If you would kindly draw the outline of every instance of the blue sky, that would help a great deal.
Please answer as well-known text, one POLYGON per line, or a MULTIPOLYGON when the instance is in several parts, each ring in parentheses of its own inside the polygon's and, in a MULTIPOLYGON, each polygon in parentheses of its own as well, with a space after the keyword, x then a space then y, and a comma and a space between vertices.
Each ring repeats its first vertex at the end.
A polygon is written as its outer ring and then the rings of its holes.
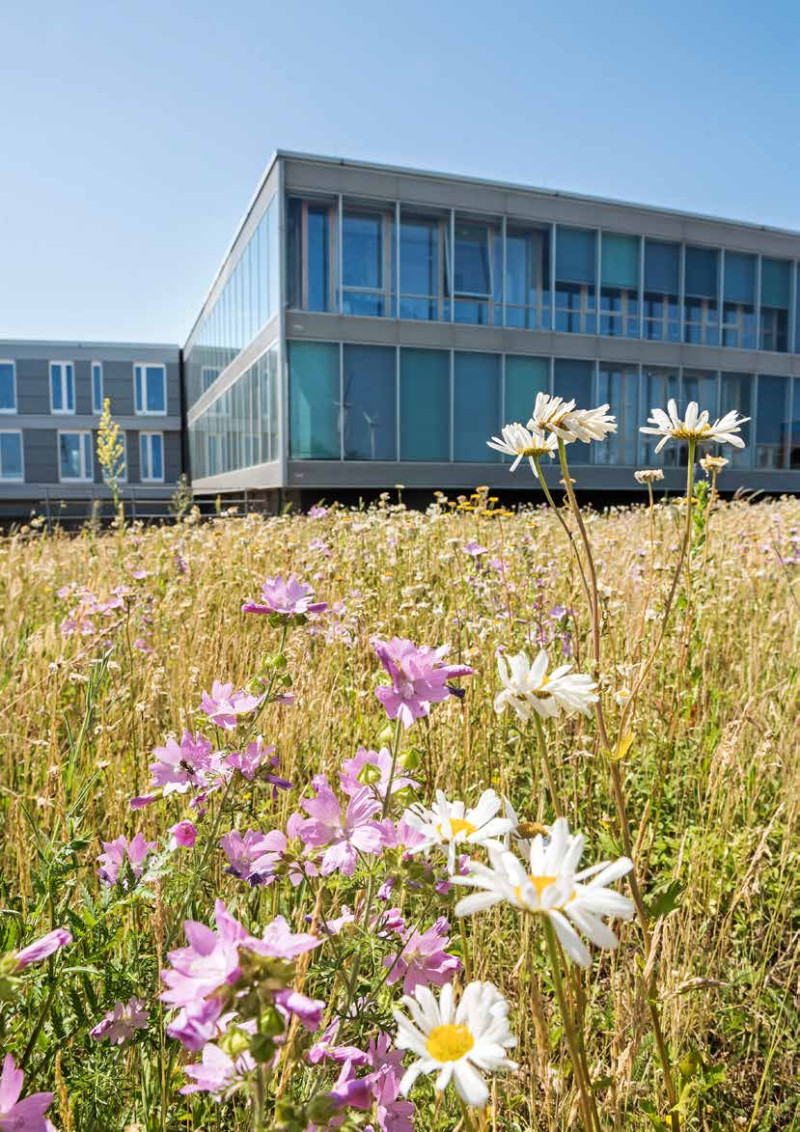
POLYGON ((800 13, 794 0, 696 0, 544 3, 408 0, 404 3, 249 0, 117 0, 13 2, 0 11, 0 337, 182 342, 273 149, 286 148, 450 171, 670 206, 800 229, 800 162, 798 157, 800 13))

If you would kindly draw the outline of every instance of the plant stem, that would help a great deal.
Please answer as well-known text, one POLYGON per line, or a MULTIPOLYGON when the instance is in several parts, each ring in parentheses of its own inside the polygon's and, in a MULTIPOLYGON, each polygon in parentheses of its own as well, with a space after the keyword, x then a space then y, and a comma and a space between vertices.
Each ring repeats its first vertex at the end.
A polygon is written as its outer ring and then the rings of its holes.
POLYGON ((582 1061, 577 1036, 563 984, 561 972, 561 960, 554 929, 546 914, 542 919, 553 980, 573 1069, 574 1076, 578 1084, 584 1123, 588 1132, 601 1128, 594 1098, 588 1080, 584 1077, 582 1061))
POLYGON ((543 725, 538 713, 534 712, 534 718, 537 734, 539 750, 544 767, 553 808, 556 818, 561 817, 561 808, 559 804, 553 769, 550 761, 547 740, 543 725))

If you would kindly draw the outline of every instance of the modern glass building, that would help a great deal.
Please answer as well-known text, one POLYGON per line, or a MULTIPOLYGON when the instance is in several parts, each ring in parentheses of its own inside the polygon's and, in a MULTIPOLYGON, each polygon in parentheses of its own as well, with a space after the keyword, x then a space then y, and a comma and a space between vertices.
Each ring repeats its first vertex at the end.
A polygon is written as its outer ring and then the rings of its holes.
POLYGON ((415 488, 468 489, 479 483, 502 488, 531 488, 528 476, 509 477, 508 462, 485 445, 506 421, 526 422, 538 389, 576 398, 582 407, 608 401, 619 422, 619 433, 604 445, 575 445, 572 453, 583 488, 635 492, 634 468, 664 463, 667 487, 680 488, 685 451, 670 445, 656 458, 652 441, 637 431, 653 407, 696 400, 714 416, 733 408, 751 418, 744 452, 729 449, 725 486, 787 491, 800 489, 800 233, 629 204, 438 174, 279 151, 267 171, 204 304, 184 351, 191 473, 196 491, 280 490, 302 500, 352 489, 415 488))

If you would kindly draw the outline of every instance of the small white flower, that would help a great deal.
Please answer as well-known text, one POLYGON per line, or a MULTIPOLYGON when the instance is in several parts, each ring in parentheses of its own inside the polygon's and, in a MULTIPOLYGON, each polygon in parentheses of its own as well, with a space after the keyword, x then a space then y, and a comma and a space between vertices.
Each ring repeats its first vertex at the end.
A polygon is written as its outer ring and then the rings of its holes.
POLYGON ((395 1045, 416 1054, 418 1059, 407 1070, 401 1082, 401 1092, 406 1096, 419 1074, 438 1072, 434 1087, 442 1092, 452 1080, 461 1099, 468 1105, 484 1108, 490 1093, 481 1072, 492 1072, 503 1069, 517 1069, 517 1064, 507 1058, 505 1051, 517 1044, 508 1024, 508 1003, 492 983, 475 981, 468 984, 454 1010, 452 983, 442 987, 438 1003, 428 987, 418 985, 413 996, 403 996, 401 1001, 411 1015, 411 1020, 397 1008, 393 1012, 398 1028, 395 1045))
POLYGON ((728 459, 720 456, 707 455, 699 461, 702 469, 707 473, 720 471, 729 463, 728 459))
POLYGON ((700 412, 697 402, 689 401, 684 419, 680 418, 675 400, 670 398, 666 411, 655 407, 648 421, 652 427, 640 427, 642 433, 661 437, 655 449, 656 453, 660 452, 669 439, 688 440, 705 443, 729 443, 738 448, 745 448, 744 439, 738 434, 742 425, 751 419, 747 417, 740 417, 737 411, 732 410, 712 424, 707 409, 700 412))
POLYGON ((552 459, 557 447, 557 437, 553 435, 546 436, 536 428, 527 428, 516 422, 502 427, 501 437, 494 437, 486 444, 491 448, 504 454, 515 457, 510 469, 513 474, 523 458, 527 458, 533 473, 539 478, 534 460, 548 455, 552 459))
POLYGON ((494 705, 495 711, 500 714, 510 705, 522 721, 527 723, 533 711, 545 718, 557 716, 559 709, 570 715, 579 711, 589 716, 592 703, 597 702, 596 684, 588 675, 570 674, 572 665, 561 665, 547 675, 548 657, 546 651, 542 648, 532 665, 524 651, 509 657, 498 656, 498 669, 503 688, 495 698, 494 705))
POLYGON ((436 800, 430 810, 417 805, 407 809, 403 815, 403 820, 422 835, 425 840, 413 848, 410 852, 425 852, 438 845, 447 852, 449 872, 454 872, 458 846, 478 846, 501 848, 501 842, 497 840, 513 828, 512 819, 494 816, 501 810, 502 802, 494 790, 490 789, 483 793, 475 807, 466 808, 464 801, 449 802, 442 790, 436 790, 436 800))
POLYGON ((594 440, 603 440, 608 434, 616 431, 617 427, 614 417, 607 414, 608 404, 587 410, 577 409, 574 400, 566 401, 559 397, 554 397, 541 392, 537 394, 532 415, 527 427, 543 433, 551 433, 567 443, 579 440, 588 443, 594 440))
POLYGON ((614 693, 614 697, 615 701, 619 707, 625 707, 631 698, 632 692, 630 688, 626 686, 623 686, 614 693))
POLYGON ((457 916, 470 915, 504 901, 525 912, 548 916, 565 951, 578 965, 587 966, 591 963, 590 953, 578 934, 577 927, 597 946, 612 949, 619 945, 613 932, 603 920, 604 916, 629 920, 634 912, 634 903, 616 891, 608 891, 607 886, 629 872, 632 867, 631 859, 623 857, 612 863, 602 862, 581 871, 576 871, 584 846, 584 836, 570 834, 567 820, 559 817, 552 826, 547 841, 538 833, 529 843, 528 859, 524 864, 512 851, 489 849, 490 866, 472 860, 468 876, 451 876, 451 882, 482 890, 461 899, 455 909, 457 916))
POLYGON ((661 481, 665 478, 662 468, 656 468, 654 469, 645 469, 634 471, 634 477, 639 484, 646 484, 661 481))

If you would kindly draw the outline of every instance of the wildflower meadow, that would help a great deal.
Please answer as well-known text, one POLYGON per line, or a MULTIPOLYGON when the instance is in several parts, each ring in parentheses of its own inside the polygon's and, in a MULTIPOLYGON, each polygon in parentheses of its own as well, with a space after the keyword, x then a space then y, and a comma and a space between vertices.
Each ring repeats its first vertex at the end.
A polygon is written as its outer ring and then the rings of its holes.
POLYGON ((531 1129, 778 1129, 798 1127, 798 671, 800 500, 719 499, 729 456, 745 443, 736 412, 714 422, 694 403, 681 415, 673 402, 641 425, 685 467, 685 493, 666 497, 658 468, 636 472, 648 502, 596 511, 581 499, 591 472, 572 458, 577 447, 602 444, 616 425, 606 406, 589 410, 539 394, 529 420, 486 440, 538 494, 539 502, 510 510, 483 489, 408 510, 399 489, 357 510, 321 503, 305 515, 201 517, 192 509, 171 525, 46 533, 37 521, 0 541, 0 1130, 258 1131, 521 1132, 531 1129), (559 490, 546 486, 543 464, 560 472, 559 490))

